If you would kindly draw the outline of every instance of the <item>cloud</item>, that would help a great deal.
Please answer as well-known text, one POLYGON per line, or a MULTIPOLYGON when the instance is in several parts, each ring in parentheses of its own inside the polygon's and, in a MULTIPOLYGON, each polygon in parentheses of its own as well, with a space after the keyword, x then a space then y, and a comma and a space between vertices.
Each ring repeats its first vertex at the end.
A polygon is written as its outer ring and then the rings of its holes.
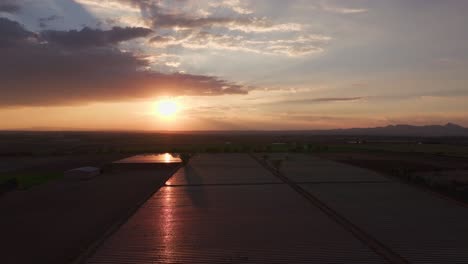
POLYGON ((331 8, 333 7, 331 7, 325 8, 326 11, 343 14, 353 14, 364 13, 368 12, 368 9, 364 9, 350 8, 336 8, 338 7, 331 8))
MULTIPOLYGON (((318 98, 299 100, 295 101, 295 102, 309 103, 320 102, 334 102, 353 101, 358 101, 366 98, 364 97, 331 97, 329 98, 318 98)), ((290 102, 294 102, 294 101, 290 101, 290 102)))
POLYGON ((4 47, 15 46, 21 46, 28 43, 36 38, 37 36, 35 33, 25 30, 18 22, 12 21, 8 19, 0 17, 0 48, 4 47))
POLYGON ((303 30, 304 26, 300 24, 296 23, 287 23, 277 24, 273 23, 265 18, 261 18, 251 17, 249 18, 237 19, 223 25, 230 30, 235 30, 250 33, 254 32, 258 33, 275 32, 299 32, 303 30))
MULTIPOLYGON (((160 53, 162 54, 154 55, 147 58, 151 61, 151 64, 164 65, 165 67, 174 68, 178 68, 181 64, 181 60, 180 56, 174 54, 160 53)), ((155 67, 154 65, 153 68, 155 67)))
POLYGON ((128 27, 124 28, 120 27, 114 27, 109 30, 92 29, 88 27, 86 27, 80 30, 60 31, 53 30, 43 31, 41 34, 42 38, 50 42, 69 48, 83 48, 96 46, 105 46, 137 38, 149 36, 153 32, 151 29, 138 27, 128 27))
POLYGON ((163 48, 177 46, 183 47, 189 49, 200 49, 240 51, 262 54, 275 55, 300 56, 323 52, 323 46, 332 39, 328 37, 319 35, 300 36, 293 38, 268 40, 270 39, 260 39, 248 38, 244 36, 234 36, 223 34, 217 34, 204 31, 200 32, 189 32, 180 33, 174 36, 155 36, 149 40, 154 46, 163 48))
POLYGON ((234 31, 253 32, 298 31, 302 29, 302 25, 295 23, 275 24, 265 18, 260 18, 248 16, 228 17, 211 16, 205 17, 197 17, 184 13, 167 13, 158 6, 150 5, 152 6, 142 6, 144 12, 154 28, 162 29, 161 28, 178 30, 185 29, 197 29, 219 27, 234 31))
POLYGON ((228 0, 212 2, 208 2, 208 8, 230 8, 235 13, 215 12, 217 16, 208 11, 203 15, 197 15, 189 6, 190 1, 184 0, 175 2, 159 1, 133 0, 119 0, 119 1, 141 9, 141 13, 158 35, 150 40, 155 47, 164 48, 176 46, 188 49, 199 49, 206 48, 224 50, 251 52, 267 55, 301 56, 323 52, 323 45, 330 41, 329 37, 316 34, 309 34, 304 25, 297 23, 275 23, 265 17, 258 17, 254 15, 252 10, 248 9, 244 2, 237 0, 228 0))
POLYGON ((11 0, 1 0, 0 3, 0 14, 1 12, 10 13, 15 13, 19 11, 20 9, 20 7, 17 2, 19 1, 11 0))
MULTIPOLYGON (((246 0, 201 1, 181 0, 176 1, 162 0, 155 1, 151 0, 108 0, 104 3, 116 3, 139 9, 142 18, 148 26, 154 30, 156 36, 151 39, 152 46, 161 49, 171 48, 175 47, 184 49, 195 50, 204 49, 249 52, 265 55, 279 55, 293 57, 311 55, 321 53, 325 50, 325 45, 331 41, 331 37, 312 33, 307 25, 293 22, 276 23, 268 18, 256 16, 246 0)), ((92 0, 79 0, 84 4, 93 5, 94 1, 102 5, 102 1, 92 0)), ((162 52, 174 52, 166 50, 162 52)))
POLYGON ((239 14, 252 14, 253 12, 253 10, 247 7, 247 5, 243 2, 239 0, 224 0, 222 1, 218 1, 210 4, 211 7, 225 7, 230 9, 235 12, 239 14))
POLYGON ((0 106, 41 106, 80 104, 98 101, 130 100, 161 95, 203 95, 244 94, 248 92, 246 87, 217 78, 209 76, 174 73, 162 73, 151 70, 150 61, 147 57, 130 52, 124 52, 118 49, 114 44, 134 36, 124 30, 124 34, 120 35, 121 30, 108 31, 92 30, 90 34, 81 34, 82 31, 76 31, 70 34, 70 31, 55 31, 56 37, 51 37, 47 34, 38 34, 28 31, 18 23, 4 18, 0 18, 0 56, 2 60, 0 67, 0 106), (78 44, 72 43, 70 39, 77 40, 78 44), (68 47, 81 47, 71 49, 68 47), (41 36, 49 36, 48 39, 41 36))
POLYGON ((48 23, 58 20, 63 20, 63 18, 62 16, 54 15, 50 15, 52 16, 43 17, 39 18, 38 21, 39 27, 44 28, 46 28, 48 25, 48 23))
POLYGON ((354 14, 365 13, 369 11, 368 9, 364 8, 353 8, 338 6, 334 5, 330 5, 329 3, 322 2, 321 5, 322 9, 328 12, 342 14, 354 14))
POLYGON ((367 98, 368 97, 326 97, 322 98, 313 98, 307 99, 291 100, 275 101, 277 102, 265 103, 268 104, 276 104, 274 105, 281 104, 312 104, 316 103, 335 102, 347 102, 360 101, 367 98))

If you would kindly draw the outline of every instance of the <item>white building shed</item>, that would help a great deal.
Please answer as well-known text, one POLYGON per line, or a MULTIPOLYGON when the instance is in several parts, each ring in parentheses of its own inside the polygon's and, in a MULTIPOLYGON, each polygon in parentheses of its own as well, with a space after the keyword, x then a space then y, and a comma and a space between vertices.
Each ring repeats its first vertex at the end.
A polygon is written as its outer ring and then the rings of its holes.
POLYGON ((81 168, 77 168, 70 170, 69 170, 64 173, 64 177, 67 179, 78 180, 86 180, 91 179, 97 176, 101 173, 101 169, 96 167, 79 167, 81 168))

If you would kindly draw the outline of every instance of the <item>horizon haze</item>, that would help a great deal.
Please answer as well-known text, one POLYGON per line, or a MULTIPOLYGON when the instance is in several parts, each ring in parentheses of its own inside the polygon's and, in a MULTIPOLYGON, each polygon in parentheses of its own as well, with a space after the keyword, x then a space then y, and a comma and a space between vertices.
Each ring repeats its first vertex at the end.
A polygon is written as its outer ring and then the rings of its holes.
POLYGON ((280 133, 284 135, 324 136, 351 136, 404 137, 468 137, 468 128, 450 122, 444 125, 429 125, 417 126, 402 124, 390 125, 379 127, 336 129, 297 130, 263 130, 259 129, 255 130, 173 130, 175 131, 166 130, 83 130, 67 128, 46 128, 48 127, 39 128, 2 130, 0 132, 11 133, 30 132, 45 133, 49 132, 54 133, 58 133, 62 132, 67 133, 79 132, 88 133, 148 133, 177 134, 209 135, 209 134, 232 135, 271 135, 280 133))

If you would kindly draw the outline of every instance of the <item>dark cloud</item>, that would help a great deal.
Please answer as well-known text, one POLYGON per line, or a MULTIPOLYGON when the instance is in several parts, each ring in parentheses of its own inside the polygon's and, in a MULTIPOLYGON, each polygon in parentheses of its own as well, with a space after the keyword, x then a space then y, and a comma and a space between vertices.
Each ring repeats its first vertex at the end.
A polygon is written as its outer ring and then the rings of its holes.
POLYGON ((172 28, 176 27, 183 28, 191 28, 189 29, 198 28, 209 27, 224 24, 234 23, 238 20, 241 21, 245 20, 242 18, 214 17, 193 17, 188 14, 184 13, 165 13, 163 9, 157 3, 146 0, 121 0, 119 1, 129 3, 140 8, 142 13, 144 17, 150 20, 154 28, 172 28))
POLYGON ((93 29, 86 27, 81 30, 60 31, 52 30, 43 31, 40 36, 49 42, 54 43, 67 48, 82 48, 104 46, 115 44, 133 39, 150 35, 153 31, 151 29, 139 27, 114 27, 108 30, 93 29))
POLYGON ((0 106, 40 106, 80 104, 91 102, 147 98, 159 95, 207 95, 240 94, 246 93, 245 88, 214 77, 188 74, 168 74, 152 71, 149 62, 146 58, 130 52, 123 52, 114 46, 110 45, 134 35, 128 34, 117 37, 108 31, 101 31, 93 30, 90 36, 91 40, 82 40, 83 36, 77 37, 73 33, 56 31, 57 38, 48 38, 49 42, 41 38, 42 34, 38 35, 25 29, 16 22, 1 17, 0 22, 0 57, 2 61, 0 65, 0 106), (66 37, 80 41, 80 45, 72 44, 66 37), (75 49, 64 48, 69 45, 87 48, 75 49), (105 36, 97 36, 100 32, 105 36))
POLYGON ((19 11, 20 9, 20 7, 17 0, 0 0, 0 12, 13 13, 15 13, 19 11))
MULTIPOLYGON (((199 16, 192 14, 189 12, 181 12, 177 10, 166 10, 161 3, 163 1, 139 0, 117 0, 119 1, 140 8, 143 17, 151 24, 154 29, 171 29, 178 28, 195 30, 206 29, 214 27, 222 27, 230 30, 251 31, 267 32, 270 31, 300 31, 301 29, 299 24, 275 24, 263 17, 261 18, 246 14, 241 14, 237 13, 233 15, 214 16, 210 15, 206 16, 199 16)), ((188 0, 178 0, 177 2, 180 4, 188 0)))
POLYGON ((24 29, 22 25, 15 21, 12 21, 8 19, 0 17, 0 48, 11 46, 19 46, 27 44, 31 42, 37 35, 24 29))
POLYGON ((40 27, 43 28, 47 27, 48 25, 48 23, 58 20, 63 19, 63 17, 61 16, 55 15, 51 15, 51 16, 39 18, 38 21, 40 27))

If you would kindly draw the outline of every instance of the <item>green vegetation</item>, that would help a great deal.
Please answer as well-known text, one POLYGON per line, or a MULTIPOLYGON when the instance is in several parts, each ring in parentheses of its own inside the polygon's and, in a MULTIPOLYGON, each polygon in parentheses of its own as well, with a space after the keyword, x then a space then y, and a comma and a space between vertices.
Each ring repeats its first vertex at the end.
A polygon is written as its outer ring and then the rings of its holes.
POLYGON ((91 149, 78 151, 81 153, 98 153, 102 154, 107 153, 137 154, 144 153, 243 153, 251 152, 262 153, 281 153, 290 152, 309 153, 364 152, 385 152, 420 153, 460 157, 468 157, 468 147, 461 145, 435 144, 399 143, 379 143, 357 144, 331 143, 332 144, 309 143, 300 143, 291 142, 287 143, 240 144, 236 143, 225 144, 221 143, 217 144, 194 144, 180 145, 176 147, 163 145, 155 146, 138 146, 93 150, 91 149))
MULTIPOLYGON (((157 153, 240 153, 254 152, 273 153, 292 152, 311 153, 334 152, 391 152, 414 153, 420 153, 459 157, 468 157, 468 147, 461 145, 433 144, 420 144, 413 143, 409 144, 391 143, 347 144, 338 143, 324 144, 297 143, 271 144, 266 143, 264 144, 204 144, 184 145, 176 147, 163 145, 155 146, 129 146, 117 148, 101 148, 97 149, 89 148, 79 148, 69 152, 39 153, 31 154, 31 156, 41 156, 54 155, 58 156, 80 154, 106 154, 117 153, 126 154, 157 153)), ((21 156, 28 156, 25 154, 17 154, 21 156)))
POLYGON ((12 180, 12 179, 16 179, 17 184, 18 188, 23 190, 28 189, 34 186, 42 184, 50 181, 53 180, 59 179, 63 177, 63 173, 22 173, 20 174, 10 174, 0 175, 0 184, 2 184, 12 180))

